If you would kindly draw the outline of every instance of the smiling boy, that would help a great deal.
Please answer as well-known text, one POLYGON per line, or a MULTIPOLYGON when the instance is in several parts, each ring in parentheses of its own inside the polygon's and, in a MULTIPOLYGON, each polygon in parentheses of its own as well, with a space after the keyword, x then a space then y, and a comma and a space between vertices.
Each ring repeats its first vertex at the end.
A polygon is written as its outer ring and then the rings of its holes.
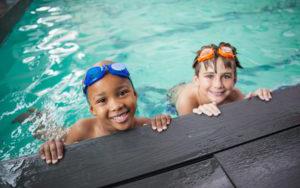
POLYGON ((262 100, 268 101, 272 98, 270 89, 259 89, 256 91, 250 93, 245 97, 238 88, 235 87, 237 79, 237 68, 242 68, 238 59, 236 49, 228 43, 222 42, 217 46, 213 44, 204 46, 198 51, 193 64, 195 74, 191 83, 186 84, 182 84, 172 89, 174 94, 171 94, 171 99, 174 104, 179 115, 184 115, 190 113, 205 114, 209 116, 216 116, 221 113, 218 106, 223 104, 241 100, 257 96, 262 100))
POLYGON ((90 111, 95 117, 80 120, 76 122, 60 140, 51 140, 43 144, 40 148, 40 152, 41 158, 45 160, 49 164, 54 164, 63 157, 63 152, 64 144, 72 144, 84 140, 109 135, 119 131, 123 131, 146 124, 151 124, 153 129, 159 132, 166 129, 171 120, 170 116, 166 115, 160 115, 156 116, 154 121, 148 118, 139 118, 135 117, 135 114, 137 106, 137 94, 134 88, 127 69, 124 64, 111 62, 112 61, 102 61, 88 70, 83 81, 83 90, 89 104, 90 111))

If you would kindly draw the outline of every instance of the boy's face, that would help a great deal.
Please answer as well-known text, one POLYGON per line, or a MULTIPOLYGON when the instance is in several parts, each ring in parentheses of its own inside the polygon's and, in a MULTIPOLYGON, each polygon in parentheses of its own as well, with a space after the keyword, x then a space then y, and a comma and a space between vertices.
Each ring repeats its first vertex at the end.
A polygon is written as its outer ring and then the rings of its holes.
POLYGON ((218 57, 216 63, 216 72, 213 66, 208 66, 206 70, 205 67, 203 63, 201 65, 200 70, 198 76, 195 76, 195 82, 199 87, 198 94, 199 92, 200 97, 208 102, 215 102, 218 104, 225 102, 227 98, 231 93, 234 87, 235 83, 235 77, 233 68, 226 68, 225 66, 222 58, 218 57))
POLYGON ((130 128, 134 126, 135 121, 134 116, 136 109, 137 100, 137 96, 130 82, 127 78, 123 78, 109 74, 106 74, 103 78, 96 82, 88 88, 88 99, 90 103, 90 110, 92 114, 96 116, 106 130, 113 132, 118 131, 125 130, 130 128))

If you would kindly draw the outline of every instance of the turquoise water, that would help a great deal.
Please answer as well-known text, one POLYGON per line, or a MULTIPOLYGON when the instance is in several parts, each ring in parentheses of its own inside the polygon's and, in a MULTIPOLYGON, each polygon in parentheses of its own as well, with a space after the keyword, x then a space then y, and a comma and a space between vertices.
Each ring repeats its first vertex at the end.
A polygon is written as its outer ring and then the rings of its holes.
POLYGON ((191 66, 195 53, 202 45, 227 41, 237 47, 241 63, 244 68, 238 72, 238 87, 245 93, 260 87, 275 89, 283 85, 292 85, 300 82, 300 2, 296 0, 281 1, 277 0, 249 1, 244 2, 231 0, 225 1, 218 0, 214 1, 198 0, 181 1, 171 0, 132 1, 106 0, 69 1, 54 0, 48 1, 42 0, 33 2, 26 13, 0 48, 0 156, 1 160, 35 153, 41 142, 33 138, 31 134, 37 124, 28 121, 21 124, 11 122, 15 118, 32 107, 47 112, 48 116, 40 118, 50 125, 57 125, 67 127, 73 124, 78 119, 90 116, 87 104, 81 90, 81 80, 85 69, 101 59, 109 59, 127 64, 139 96, 138 107, 138 114, 145 116, 168 112, 166 96, 167 90, 177 83, 191 80, 193 73, 191 66))

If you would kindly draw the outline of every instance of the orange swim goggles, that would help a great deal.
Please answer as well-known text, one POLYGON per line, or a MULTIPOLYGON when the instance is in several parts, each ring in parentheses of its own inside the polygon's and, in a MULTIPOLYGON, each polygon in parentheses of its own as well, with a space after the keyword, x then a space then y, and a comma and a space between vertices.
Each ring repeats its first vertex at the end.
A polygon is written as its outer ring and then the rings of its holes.
MULTIPOLYGON (((203 49, 200 54, 197 58, 197 62, 204 62, 208 60, 213 59, 215 56, 215 49, 212 47, 208 47, 203 49)), ((218 48, 217 52, 219 56, 230 59, 234 59, 235 58, 235 54, 234 54, 232 49, 229 47, 224 45, 219 47, 218 48)))

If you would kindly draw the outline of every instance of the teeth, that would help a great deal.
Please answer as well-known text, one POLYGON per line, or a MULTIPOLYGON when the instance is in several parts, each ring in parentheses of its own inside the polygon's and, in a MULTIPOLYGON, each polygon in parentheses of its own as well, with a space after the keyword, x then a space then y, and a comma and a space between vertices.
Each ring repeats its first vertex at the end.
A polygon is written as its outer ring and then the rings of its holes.
POLYGON ((223 95, 223 92, 211 92, 212 94, 216 96, 220 96, 223 95))
POLYGON ((128 117, 128 113, 126 112, 124 113, 123 113, 117 116, 113 117, 113 120, 117 122, 118 123, 122 123, 126 121, 128 117))

